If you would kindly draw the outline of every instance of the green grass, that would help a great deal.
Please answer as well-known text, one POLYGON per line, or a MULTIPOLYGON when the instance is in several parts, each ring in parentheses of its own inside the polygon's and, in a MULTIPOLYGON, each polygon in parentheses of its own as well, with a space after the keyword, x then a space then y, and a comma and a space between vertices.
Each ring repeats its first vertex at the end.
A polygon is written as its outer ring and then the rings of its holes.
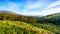
POLYGON ((40 23, 33 23, 32 25, 36 26, 38 28, 42 28, 50 31, 55 33, 56 34, 60 34, 60 25, 58 26, 53 24, 47 23, 42 24, 40 23))
POLYGON ((55 34, 53 32, 40 28, 38 28, 34 26, 24 22, 15 21, 3 20, 4 21, 0 21, 0 34, 46 34, 44 33, 49 34, 55 34))

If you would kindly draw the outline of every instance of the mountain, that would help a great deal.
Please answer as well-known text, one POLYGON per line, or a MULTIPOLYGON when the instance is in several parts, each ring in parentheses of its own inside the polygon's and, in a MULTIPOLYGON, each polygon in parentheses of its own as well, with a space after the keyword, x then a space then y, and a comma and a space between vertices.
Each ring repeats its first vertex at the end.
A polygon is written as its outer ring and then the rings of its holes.
POLYGON ((41 18, 37 18, 36 21, 37 19, 37 23, 33 24, 33 25, 38 27, 39 29, 40 27, 53 32, 56 34, 60 34, 60 13, 55 13, 57 14, 53 14, 45 16, 41 18))
POLYGON ((47 30, 43 28, 40 27, 40 28, 36 26, 32 25, 35 24, 36 24, 36 17, 34 17, 30 16, 32 17, 21 15, 18 14, 5 11, 0 11, 0 34, 55 34, 55 33, 49 30, 47 30))
POLYGON ((46 22, 51 23, 52 23, 56 25, 60 25, 60 13, 55 13, 57 14, 53 14, 45 16, 38 21, 41 22, 39 21, 44 22, 48 23, 46 22))
POLYGON ((11 33, 9 34, 15 34, 13 33, 18 34, 25 34, 23 33, 28 34, 60 34, 60 24, 59 26, 60 22, 59 24, 60 20, 60 13, 50 15, 46 16, 41 16, 43 17, 37 16, 27 16, 19 14, 9 11, 2 11, 4 10, 0 11, 0 27, 2 31, 1 32, 0 30, 1 34, 7 33, 5 34, 9 33, 7 34, 11 33), (22 27, 21 28, 21 26, 22 26, 22 27), (9 29, 10 29, 10 30, 9 31, 9 29), (13 31, 12 32, 12 30, 13 30, 13 31), (6 33, 6 31, 7 31, 7 32, 6 33))
POLYGON ((16 21, 27 22, 31 22, 31 23, 36 21, 35 17, 33 17, 22 15, 9 11, 0 11, 0 19, 2 20, 6 19, 4 20, 11 20, 16 21))
POLYGON ((2 20, 6 19, 4 20, 9 20, 13 21, 11 20, 16 21, 26 22, 33 23, 37 23, 35 22, 42 23, 52 23, 56 25, 60 25, 60 13, 52 14, 53 15, 41 16, 27 16, 18 14, 10 11, 5 11, 7 10, 3 11, 5 10, 1 11, 0 12, 0 19, 2 20))

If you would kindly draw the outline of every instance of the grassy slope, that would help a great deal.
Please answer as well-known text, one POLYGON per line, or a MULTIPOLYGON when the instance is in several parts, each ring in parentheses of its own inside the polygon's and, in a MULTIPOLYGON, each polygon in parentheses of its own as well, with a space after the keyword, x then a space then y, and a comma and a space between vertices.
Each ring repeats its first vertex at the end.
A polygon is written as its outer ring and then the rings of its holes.
POLYGON ((2 20, 4 21, 0 21, 0 34, 53 34, 53 33, 47 30, 40 28, 38 28, 32 25, 28 24, 24 22, 12 21, 6 20, 2 20))
POLYGON ((38 23, 33 23, 32 25, 36 26, 38 28, 42 28, 50 31, 55 33, 56 34, 60 34, 60 26, 58 26, 53 24, 47 23, 42 24, 38 23))

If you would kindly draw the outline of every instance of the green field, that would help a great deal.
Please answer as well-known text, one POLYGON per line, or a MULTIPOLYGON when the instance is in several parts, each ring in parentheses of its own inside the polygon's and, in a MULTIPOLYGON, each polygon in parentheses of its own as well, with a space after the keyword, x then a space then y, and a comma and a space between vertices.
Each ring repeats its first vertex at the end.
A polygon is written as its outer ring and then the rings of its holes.
POLYGON ((4 20, 0 21, 0 34, 55 34, 53 32, 40 28, 38 28, 32 25, 28 24, 24 22, 12 21, 7 20, 4 20))

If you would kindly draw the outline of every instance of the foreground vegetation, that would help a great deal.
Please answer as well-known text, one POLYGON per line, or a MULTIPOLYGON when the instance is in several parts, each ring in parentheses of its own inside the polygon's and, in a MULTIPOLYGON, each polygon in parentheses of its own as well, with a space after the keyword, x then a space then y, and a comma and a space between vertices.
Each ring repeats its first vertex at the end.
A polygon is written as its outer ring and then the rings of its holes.
POLYGON ((60 25, 58 26, 53 24, 47 23, 42 24, 40 23, 33 23, 32 25, 36 26, 38 28, 42 28, 46 30, 48 30, 56 34, 60 34, 60 25))
POLYGON ((4 21, 0 21, 0 34, 53 34, 53 33, 47 30, 41 29, 43 28, 38 28, 32 25, 22 22, 15 21, 3 20, 4 21))

